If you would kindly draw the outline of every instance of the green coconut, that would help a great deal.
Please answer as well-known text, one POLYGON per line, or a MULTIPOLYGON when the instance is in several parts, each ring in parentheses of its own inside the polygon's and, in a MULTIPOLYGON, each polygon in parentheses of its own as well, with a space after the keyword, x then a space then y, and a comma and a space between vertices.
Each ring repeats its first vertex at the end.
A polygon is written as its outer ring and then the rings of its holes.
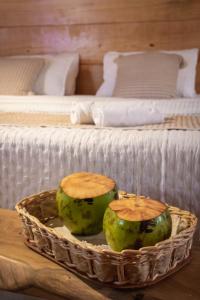
POLYGON ((58 215, 62 219, 64 223, 73 234, 82 235, 90 235, 99 233, 102 229, 103 217, 106 209, 109 203, 114 199, 118 199, 118 194, 115 182, 111 179, 105 176, 98 174, 82 172, 83 173, 75 173, 64 178, 63 178, 57 191, 56 198, 57 205, 58 209, 58 215))
POLYGON ((108 245, 115 251, 121 251, 125 249, 138 249, 142 247, 151 246, 155 245, 157 243, 170 237, 172 228, 172 220, 167 206, 162 202, 147 198, 135 196, 127 199, 121 199, 117 201, 112 201, 106 210, 103 221, 103 229, 108 245))

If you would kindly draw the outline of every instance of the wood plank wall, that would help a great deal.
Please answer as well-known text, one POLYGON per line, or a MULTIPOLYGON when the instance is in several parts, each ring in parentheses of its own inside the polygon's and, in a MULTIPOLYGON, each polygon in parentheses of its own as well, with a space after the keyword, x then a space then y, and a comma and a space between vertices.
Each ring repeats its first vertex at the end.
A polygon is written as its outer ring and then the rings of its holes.
MULTIPOLYGON (((196 47, 200 49, 200 0, 19 0, 0 0, 0 55, 46 53, 52 53, 66 51, 79 51, 81 58, 81 69, 77 89, 77 93, 86 94, 93 94, 96 90, 102 81, 102 60, 105 52, 113 50, 124 51, 154 49, 184 49, 196 47)), ((200 93, 200 63, 198 67, 197 88, 200 93)))

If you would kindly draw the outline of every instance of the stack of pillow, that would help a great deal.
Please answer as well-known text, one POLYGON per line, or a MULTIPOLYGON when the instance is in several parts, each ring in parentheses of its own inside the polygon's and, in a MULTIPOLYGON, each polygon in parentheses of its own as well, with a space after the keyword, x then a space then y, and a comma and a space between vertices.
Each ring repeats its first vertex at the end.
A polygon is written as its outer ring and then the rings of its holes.
MULTIPOLYGON (((142 98, 158 98, 193 97, 196 95, 195 88, 196 68, 198 57, 198 49, 189 49, 191 50, 150 52, 109 52, 104 55, 104 68, 103 77, 104 81, 97 92, 95 96, 105 97, 142 98)), ((62 53, 60 54, 52 54, 4 57, 0 58, 0 94, 11 95, 26 95, 30 93, 41 95, 53 95, 58 96, 71 95, 75 93, 76 78, 79 70, 79 57, 78 53, 62 53)))
POLYGON ((194 49, 175 51, 166 51, 143 53, 145 52, 109 52, 105 54, 103 68, 104 66, 103 75, 104 81, 97 92, 96 96, 113 96, 117 97, 122 95, 128 97, 134 98, 135 95, 138 98, 159 98, 161 94, 164 98, 181 97, 190 98, 196 95, 195 89, 196 69, 198 58, 198 49, 194 48, 194 49), (176 86, 175 94, 171 94, 171 89, 174 82, 176 86), (167 83, 164 87, 164 82, 168 83, 170 90, 166 91, 167 83), (178 56, 182 58, 182 63, 177 59, 174 58, 178 56), (124 92, 126 87, 129 88, 127 94, 124 92), (157 80, 157 82, 152 88, 151 84, 157 80), (133 80, 133 79, 137 79, 135 86, 133 80), (162 95, 163 88, 165 89, 165 94, 162 95), (134 87, 138 88, 136 93, 134 87), (145 95, 143 89, 145 87, 145 95), (133 88, 131 89, 130 82, 133 88), (179 67, 177 71, 177 66, 179 67))
POLYGON ((42 95, 53 95, 57 96, 72 95, 75 91, 76 79, 79 68, 79 55, 76 53, 64 53, 60 54, 39 55, 19 56, 13 56, 0 58, 0 95, 27 95, 31 94, 42 95))

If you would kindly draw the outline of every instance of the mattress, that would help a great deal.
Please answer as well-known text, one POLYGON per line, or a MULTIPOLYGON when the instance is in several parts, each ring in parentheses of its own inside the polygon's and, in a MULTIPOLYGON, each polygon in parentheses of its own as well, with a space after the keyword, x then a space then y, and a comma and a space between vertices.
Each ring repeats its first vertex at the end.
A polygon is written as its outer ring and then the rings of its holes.
MULTIPOLYGON (((113 178, 117 183, 119 188, 126 191, 145 195, 191 211, 200 217, 200 133, 199 128, 177 129, 154 129, 120 128, 106 128, 58 126, 43 126, 39 124, 33 126, 1 123, 0 128, 0 207, 13 209, 17 201, 28 195, 57 187, 62 177, 73 172, 86 171, 102 173, 113 178)), ((101 98, 76 96, 72 97, 27 97, 18 97, 0 97, 0 112, 20 112, 27 113, 36 112, 62 114, 68 117, 73 101, 101 101, 101 98)), ((167 116, 175 115, 200 116, 200 99, 195 99, 153 100, 167 116)), ((198 228, 197 240, 200 236, 200 228, 198 228)), ((110 97, 106 101, 114 101, 110 97)), ((135 99, 131 101, 145 101, 135 99)))

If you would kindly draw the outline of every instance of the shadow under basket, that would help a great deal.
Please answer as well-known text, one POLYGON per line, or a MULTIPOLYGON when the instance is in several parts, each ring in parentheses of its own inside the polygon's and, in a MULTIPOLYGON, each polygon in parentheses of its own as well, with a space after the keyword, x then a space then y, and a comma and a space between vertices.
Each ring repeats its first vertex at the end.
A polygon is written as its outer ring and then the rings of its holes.
MULTIPOLYGON (((22 200, 16 205, 16 209, 23 223, 25 243, 29 247, 71 271, 83 277, 94 281, 98 281, 113 287, 124 288, 138 288, 154 284, 178 270, 190 261, 191 250, 194 232, 197 222, 197 218, 188 211, 184 211, 178 208, 169 206, 169 210, 172 218, 172 234, 170 238, 164 241, 158 243, 154 246, 141 248, 137 250, 128 249, 121 252, 112 251, 105 243, 101 244, 102 241, 98 234, 95 242, 95 237, 87 239, 87 237, 78 238, 65 229, 58 218, 55 199, 56 191, 52 190, 33 195, 22 200)), ((132 196, 123 192, 119 196, 128 197, 132 196)))

